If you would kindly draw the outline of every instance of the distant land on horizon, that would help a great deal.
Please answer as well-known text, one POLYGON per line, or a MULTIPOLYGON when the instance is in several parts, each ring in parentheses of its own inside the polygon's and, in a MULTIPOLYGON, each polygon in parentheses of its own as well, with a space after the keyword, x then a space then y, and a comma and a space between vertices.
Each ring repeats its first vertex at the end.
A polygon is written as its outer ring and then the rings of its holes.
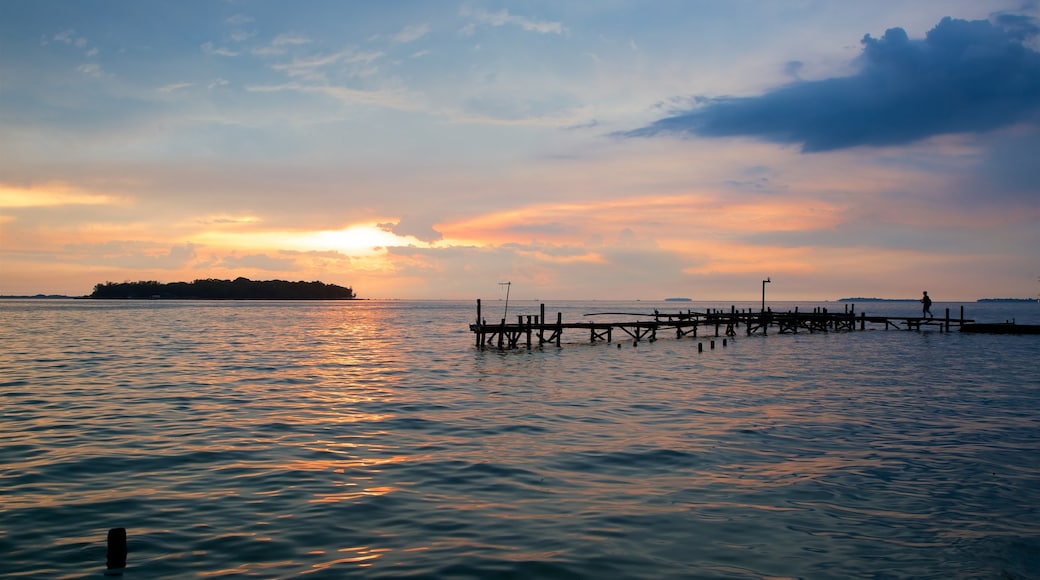
POLYGON ((979 302, 1040 302, 1040 299, 1034 298, 984 298, 976 301, 979 302))
MULTIPOLYGON (((850 298, 841 298, 837 302, 919 302, 921 299, 913 298, 898 298, 852 297, 850 298)), ((1037 298, 982 298, 976 300, 977 303, 994 302, 1038 302, 1037 298)))

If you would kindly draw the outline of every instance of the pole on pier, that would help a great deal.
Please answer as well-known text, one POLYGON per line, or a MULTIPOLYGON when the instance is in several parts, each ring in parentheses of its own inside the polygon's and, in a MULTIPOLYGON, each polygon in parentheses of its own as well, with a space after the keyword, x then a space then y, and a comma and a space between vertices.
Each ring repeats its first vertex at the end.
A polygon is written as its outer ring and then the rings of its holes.
POLYGON ((762 281, 762 304, 761 309, 764 313, 765 309, 765 286, 767 283, 771 283, 771 277, 766 277, 768 278, 762 281))
POLYGON ((107 558, 105 575, 122 575, 122 570, 126 568, 127 555, 128 551, 127 545, 126 532, 126 528, 113 528, 108 531, 107 540, 107 558))
POLYGON ((504 283, 500 283, 498 284, 506 286, 507 290, 506 296, 505 307, 503 315, 503 319, 507 318, 508 311, 509 295, 510 290, 511 286, 511 281, 508 281, 504 283))
POLYGON ((559 347, 561 346, 562 324, 562 312, 558 312, 557 322, 556 339, 556 346, 559 347))
POLYGON ((477 327, 476 338, 476 346, 481 348, 483 341, 483 337, 484 333, 481 318, 481 301, 478 297, 477 302, 477 310, 476 323, 477 327))

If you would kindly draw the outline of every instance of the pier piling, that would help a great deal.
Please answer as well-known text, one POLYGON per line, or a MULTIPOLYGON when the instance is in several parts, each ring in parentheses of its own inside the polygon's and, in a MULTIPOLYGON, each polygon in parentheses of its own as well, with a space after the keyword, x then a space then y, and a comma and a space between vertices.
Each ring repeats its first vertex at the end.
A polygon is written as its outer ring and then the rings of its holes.
POLYGON ((106 569, 105 576, 121 575, 126 566, 128 550, 126 532, 126 528, 113 528, 108 531, 107 538, 106 569))

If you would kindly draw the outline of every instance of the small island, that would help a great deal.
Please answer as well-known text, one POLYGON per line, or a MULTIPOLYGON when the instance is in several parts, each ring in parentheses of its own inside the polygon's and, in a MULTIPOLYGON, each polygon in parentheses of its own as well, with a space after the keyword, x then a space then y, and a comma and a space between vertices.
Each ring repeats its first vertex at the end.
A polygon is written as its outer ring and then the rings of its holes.
POLYGON ((982 303, 1029 303, 1036 302, 1040 301, 1040 299, 1032 298, 983 298, 976 301, 982 303))
POLYGON ((351 288, 316 281, 310 282, 299 281, 293 282, 279 280, 255 281, 240 276, 234 280, 202 279, 189 282, 162 283, 154 281, 124 282, 120 283, 108 282, 96 285, 92 293, 85 297, 91 299, 169 299, 192 300, 354 300, 356 296, 351 288))

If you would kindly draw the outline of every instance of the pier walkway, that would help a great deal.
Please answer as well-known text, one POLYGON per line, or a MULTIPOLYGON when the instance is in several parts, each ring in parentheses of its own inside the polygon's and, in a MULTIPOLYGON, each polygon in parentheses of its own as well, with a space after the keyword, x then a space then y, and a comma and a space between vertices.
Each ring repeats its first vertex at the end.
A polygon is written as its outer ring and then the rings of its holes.
POLYGON ((944 318, 868 316, 864 313, 856 314, 854 305, 847 306, 843 312, 830 312, 825 308, 817 308, 810 312, 789 311, 785 312, 738 310, 734 307, 728 310, 691 311, 665 314, 656 310, 652 313, 593 313, 585 316, 615 316, 624 319, 612 321, 563 322, 561 312, 552 323, 545 318, 545 305, 541 303, 538 315, 518 315, 515 323, 504 320, 489 324, 481 315, 481 302, 478 298, 476 323, 470 325, 478 348, 494 347, 500 349, 531 348, 551 343, 561 347, 563 330, 584 332, 591 342, 612 342, 615 337, 630 338, 635 342, 656 340, 660 334, 671 334, 676 338, 705 336, 734 337, 741 333, 751 336, 756 334, 767 335, 771 331, 781 334, 854 331, 877 328, 919 331, 931 327, 943 332, 975 322, 964 318, 963 306, 959 318, 951 318, 948 307, 944 318))

